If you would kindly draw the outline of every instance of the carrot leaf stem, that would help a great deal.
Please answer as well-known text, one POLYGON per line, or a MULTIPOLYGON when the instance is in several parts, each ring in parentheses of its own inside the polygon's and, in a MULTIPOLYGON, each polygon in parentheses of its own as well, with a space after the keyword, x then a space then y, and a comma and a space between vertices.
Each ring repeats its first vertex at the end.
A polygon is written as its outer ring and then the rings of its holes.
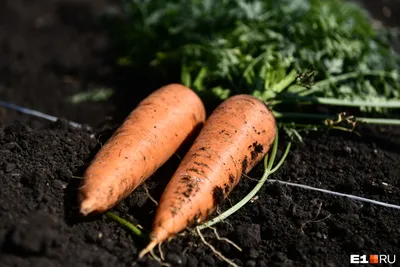
POLYGON ((268 172, 271 174, 277 171, 281 166, 285 160, 290 150, 291 146, 291 142, 289 142, 285 150, 285 151, 277 165, 271 170, 268 172))
MULTIPOLYGON (((303 119, 320 120, 324 120, 328 118, 334 118, 336 117, 332 115, 322 114, 307 113, 285 112, 281 112, 273 111, 275 118, 280 119, 303 119)), ((400 125, 400 119, 377 118, 360 117, 357 117, 357 121, 360 122, 370 124, 392 125, 400 125)))
POLYGON ((112 212, 106 212, 105 215, 109 218, 115 221, 125 227, 129 230, 135 235, 141 237, 143 236, 143 234, 141 230, 137 227, 128 221, 120 217, 114 213, 112 212))
POLYGON ((322 90, 326 87, 330 85, 345 81, 346 80, 352 79, 359 78, 363 76, 373 76, 383 78, 397 79, 396 74, 396 72, 385 71, 379 70, 369 70, 371 71, 356 72, 358 71, 345 73, 337 76, 332 76, 320 81, 316 82, 313 86, 311 90, 306 90, 299 94, 303 96, 304 96, 313 94, 322 90))
POLYGON ((372 101, 360 100, 351 100, 334 98, 324 97, 317 97, 297 96, 291 95, 282 97, 282 100, 279 100, 279 103, 297 102, 303 105, 310 104, 308 105, 314 104, 318 104, 338 106, 359 107, 369 107, 390 108, 400 108, 400 100, 384 100, 380 101, 376 100, 372 101))
POLYGON ((279 141, 278 135, 279 137, 278 131, 278 127, 276 130, 276 134, 271 153, 271 157, 269 161, 268 160, 267 168, 268 172, 270 171, 275 160, 275 158, 277 153, 278 139, 279 141))

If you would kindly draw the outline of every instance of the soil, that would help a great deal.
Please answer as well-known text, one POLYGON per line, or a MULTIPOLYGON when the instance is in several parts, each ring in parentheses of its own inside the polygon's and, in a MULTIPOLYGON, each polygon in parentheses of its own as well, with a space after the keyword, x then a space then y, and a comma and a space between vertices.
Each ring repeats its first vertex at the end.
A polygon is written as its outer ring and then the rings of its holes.
MULTIPOLYGON (((103 215, 82 220, 77 214, 76 192, 79 187, 80 176, 92 157, 135 103, 156 86, 154 82, 135 90, 136 95, 126 97, 126 92, 139 84, 134 84, 127 73, 121 73, 113 66, 106 32, 101 26, 100 15, 115 5, 117 1, 93 1, 8 0, 0 2, 0 99, 91 126, 94 130, 72 128, 63 118, 55 124, 0 107, 0 266, 161 266, 158 262, 147 257, 136 262, 138 251, 144 246, 143 241, 103 215), (108 102, 73 104, 65 100, 77 92, 109 87, 118 89, 118 95, 108 102)), ((349 266, 350 254, 399 254, 400 229, 398 225, 399 210, 322 193, 268 182, 254 199, 242 209, 217 226, 219 236, 228 238, 241 247, 242 253, 223 240, 218 240, 211 229, 203 230, 206 240, 224 255, 240 266, 349 266)), ((375 127, 358 125, 361 136, 338 131, 313 132, 305 136, 303 145, 294 145, 285 164, 270 178, 294 182, 400 205, 400 127, 375 127)), ((162 246, 166 261, 173 266, 227 266, 200 239, 193 230, 189 230, 162 246)), ((156 206, 141 187, 112 210, 130 222, 139 223, 146 229, 150 228, 156 206)), ((255 179, 244 178, 218 210, 224 211, 250 191, 262 174, 262 163, 249 174, 255 179)), ((151 195, 157 199, 166 181, 160 178, 170 175, 179 162, 179 157, 174 157, 147 182, 151 195)), ((394 19, 399 11, 399 1, 380 1, 381 5, 391 5, 392 14, 388 19, 378 1, 365 1, 377 17, 390 25, 400 25, 394 19)), ((281 140, 280 155, 286 142, 281 140)))

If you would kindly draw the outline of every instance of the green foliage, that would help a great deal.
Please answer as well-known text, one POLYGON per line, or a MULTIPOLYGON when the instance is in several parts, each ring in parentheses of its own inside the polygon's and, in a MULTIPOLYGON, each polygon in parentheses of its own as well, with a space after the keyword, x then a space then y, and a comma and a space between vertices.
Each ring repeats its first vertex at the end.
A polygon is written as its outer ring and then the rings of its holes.
POLYGON ((69 100, 72 103, 76 104, 84 102, 95 102, 108 100, 113 94, 115 92, 111 89, 107 88, 101 88, 93 90, 84 92, 80 92, 70 97, 69 100))
MULTIPOLYGON (((374 28, 366 11, 356 4, 338 0, 200 0, 123 0, 123 7, 126 20, 115 28, 116 37, 114 41, 119 42, 123 56, 122 62, 149 67, 154 76, 172 74, 172 66, 179 66, 181 74, 181 82, 195 90, 205 99, 209 97, 222 100, 234 94, 243 93, 251 94, 272 105, 284 103, 288 96, 308 95, 314 97, 380 102, 390 99, 399 99, 399 55, 390 47, 390 30, 385 28, 374 28), (343 75, 347 75, 347 79, 342 79, 343 75)), ((384 111, 382 108, 362 108, 366 110, 384 111)))

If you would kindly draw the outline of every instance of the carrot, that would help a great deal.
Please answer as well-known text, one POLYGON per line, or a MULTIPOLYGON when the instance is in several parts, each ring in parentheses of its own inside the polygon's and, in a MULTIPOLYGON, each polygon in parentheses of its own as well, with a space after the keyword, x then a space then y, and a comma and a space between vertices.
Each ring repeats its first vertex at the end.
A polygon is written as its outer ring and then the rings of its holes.
POLYGON ((237 95, 229 98, 219 105, 210 116, 169 182, 162 195, 157 209, 148 246, 139 254, 139 259, 158 244, 180 232, 190 225, 202 222, 211 215, 216 208, 228 195, 237 184, 243 173, 246 174, 265 156, 272 144, 276 133, 276 123, 273 114, 261 101, 249 95, 237 95))
POLYGON ((191 134, 201 127, 206 117, 206 112, 203 104, 199 97, 191 89, 179 84, 170 84, 155 91, 139 103, 107 142, 100 150, 84 173, 83 185, 79 191, 80 212, 84 215, 91 213, 101 213, 111 208, 128 195, 147 179, 173 155, 191 134))

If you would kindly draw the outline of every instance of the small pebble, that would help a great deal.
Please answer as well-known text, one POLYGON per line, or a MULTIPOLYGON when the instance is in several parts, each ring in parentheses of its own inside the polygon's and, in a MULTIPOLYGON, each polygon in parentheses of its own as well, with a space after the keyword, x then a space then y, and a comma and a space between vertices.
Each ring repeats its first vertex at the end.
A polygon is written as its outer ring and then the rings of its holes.
POLYGON ((357 235, 352 237, 351 242, 354 248, 359 249, 361 249, 364 245, 365 244, 365 240, 360 236, 357 235))
POLYGON ((67 186, 67 184, 59 180, 55 179, 52 183, 52 186, 57 189, 65 189, 67 186))
POLYGON ((249 257, 252 259, 256 259, 259 255, 259 254, 258 250, 257 250, 253 248, 249 250, 249 257))
POLYGON ((273 254, 272 258, 276 261, 278 261, 283 262, 287 260, 287 257, 285 253, 279 252, 277 252, 273 254))
POLYGON ((215 261, 211 255, 204 255, 203 257, 203 261, 206 265, 207 266, 215 266, 215 261))
POLYGON ((350 147, 346 146, 344 147, 344 151, 348 153, 349 154, 351 154, 352 150, 350 147))
POLYGON ((13 171, 16 167, 16 164, 12 163, 6 163, 8 162, 4 163, 4 168, 3 166, 5 173, 9 173, 13 171))
POLYGON ((197 267, 198 265, 198 261, 196 257, 187 257, 186 267, 197 267))
POLYGON ((183 263, 182 258, 175 253, 168 253, 166 256, 166 261, 172 264, 174 265, 172 266, 181 266, 183 263))
POLYGON ((255 267, 256 266, 256 262, 253 260, 248 260, 246 263, 246 267, 255 267))

